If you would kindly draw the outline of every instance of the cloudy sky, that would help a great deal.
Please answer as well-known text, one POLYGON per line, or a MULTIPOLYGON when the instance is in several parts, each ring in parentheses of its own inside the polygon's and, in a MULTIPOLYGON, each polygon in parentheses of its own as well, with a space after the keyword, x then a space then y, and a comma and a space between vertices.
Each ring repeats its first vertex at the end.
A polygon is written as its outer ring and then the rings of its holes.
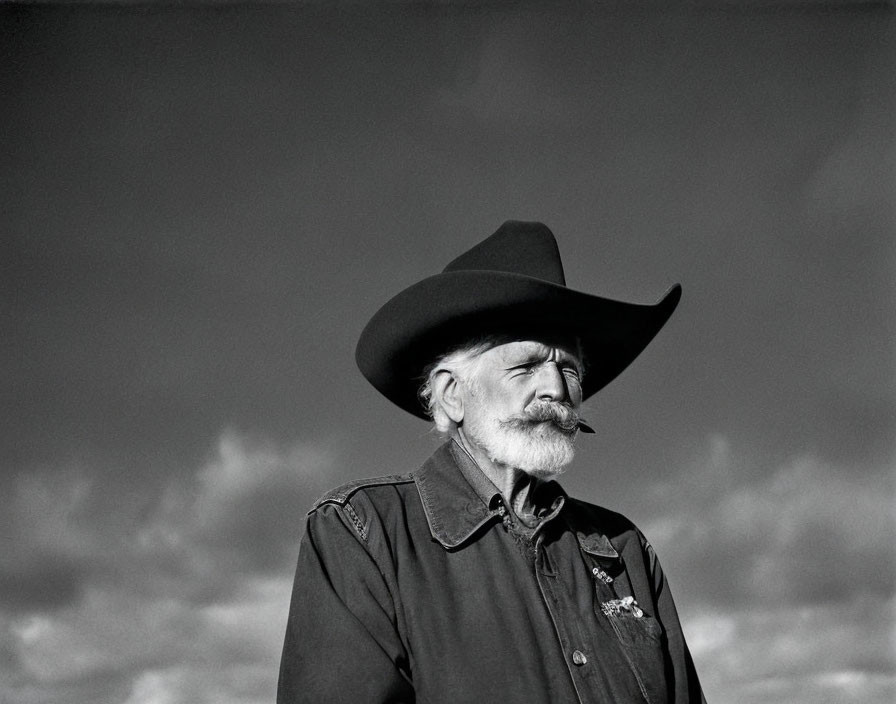
POLYGON ((390 406, 361 377, 352 360, 357 333, 379 305, 400 289, 432 273, 510 218, 542 220, 556 232, 571 287, 637 302, 654 302, 675 281, 683 284, 682 306, 641 358, 585 408, 597 435, 584 437, 564 484, 569 492, 627 513, 652 538, 669 576, 708 697, 715 704, 890 702, 896 694, 894 536, 896 269, 896 30, 891 10, 863 2, 720 3, 568 5, 437 3, 131 7, 0 7, 0 395, 0 703, 257 704, 272 702, 293 569, 305 512, 319 493, 352 478, 412 470, 439 444, 424 423, 390 406))

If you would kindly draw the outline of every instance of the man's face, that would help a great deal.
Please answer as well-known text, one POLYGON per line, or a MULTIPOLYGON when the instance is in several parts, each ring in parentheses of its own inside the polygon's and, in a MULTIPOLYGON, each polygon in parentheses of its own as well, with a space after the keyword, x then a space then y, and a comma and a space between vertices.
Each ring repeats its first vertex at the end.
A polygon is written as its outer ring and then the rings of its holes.
POLYGON ((517 341, 497 346, 483 353, 474 363, 462 383, 464 390, 464 415, 462 429, 464 435, 493 461, 520 469, 534 476, 545 478, 556 475, 572 460, 578 419, 577 412, 582 401, 581 362, 574 345, 555 341, 517 341))

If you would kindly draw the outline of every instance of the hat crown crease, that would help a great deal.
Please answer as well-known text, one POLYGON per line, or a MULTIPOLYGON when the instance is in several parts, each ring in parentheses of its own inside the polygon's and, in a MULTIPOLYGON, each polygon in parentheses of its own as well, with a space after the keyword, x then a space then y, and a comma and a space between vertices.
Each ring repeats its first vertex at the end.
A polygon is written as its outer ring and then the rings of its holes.
POLYGON ((539 222, 507 221, 492 235, 451 261, 442 273, 476 270, 497 271, 522 275, 565 286, 565 277, 559 250, 555 237, 548 227, 539 222))

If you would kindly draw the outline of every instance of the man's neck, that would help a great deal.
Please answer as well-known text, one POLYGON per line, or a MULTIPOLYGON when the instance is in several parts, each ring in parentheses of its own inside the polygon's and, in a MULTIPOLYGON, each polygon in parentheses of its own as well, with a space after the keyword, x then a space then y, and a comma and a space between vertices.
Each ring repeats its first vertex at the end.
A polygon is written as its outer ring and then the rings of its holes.
POLYGON ((534 488, 538 485, 538 480, 521 470, 502 463, 493 461, 479 446, 469 440, 459 427, 455 433, 454 439, 473 459, 479 468, 485 475, 497 488, 505 502, 517 516, 526 517, 534 515, 535 511, 534 500, 534 488))

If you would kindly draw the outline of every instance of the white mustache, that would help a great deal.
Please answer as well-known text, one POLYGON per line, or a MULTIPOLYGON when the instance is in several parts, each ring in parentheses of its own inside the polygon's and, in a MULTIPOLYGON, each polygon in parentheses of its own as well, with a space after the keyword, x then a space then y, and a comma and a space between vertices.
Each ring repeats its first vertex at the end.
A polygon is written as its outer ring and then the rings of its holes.
POLYGON ((547 422, 552 422, 561 430, 568 434, 574 433, 579 427, 581 419, 578 413, 566 405, 557 402, 534 400, 526 407, 522 415, 509 419, 506 423, 515 427, 523 427, 528 424, 547 422))

